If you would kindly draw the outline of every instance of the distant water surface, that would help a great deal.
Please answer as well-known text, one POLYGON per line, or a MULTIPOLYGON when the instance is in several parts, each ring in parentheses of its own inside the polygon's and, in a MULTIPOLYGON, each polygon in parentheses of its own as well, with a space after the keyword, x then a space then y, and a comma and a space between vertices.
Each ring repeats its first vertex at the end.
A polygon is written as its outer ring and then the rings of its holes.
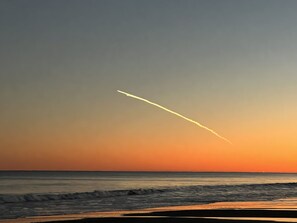
POLYGON ((263 173, 207 173, 185 172, 109 172, 43 171, 0 171, 0 215, 2 219, 41 215, 47 215, 101 211, 126 210, 141 208, 169 206, 176 205, 185 205, 200 204, 224 201, 265 201, 277 199, 285 199, 297 197, 297 174, 263 173))

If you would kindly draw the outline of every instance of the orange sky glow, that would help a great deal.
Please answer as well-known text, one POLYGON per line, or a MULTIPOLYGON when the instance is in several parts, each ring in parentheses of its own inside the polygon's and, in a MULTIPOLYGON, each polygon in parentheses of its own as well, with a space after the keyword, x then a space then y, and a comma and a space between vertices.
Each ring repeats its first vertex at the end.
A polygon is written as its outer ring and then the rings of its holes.
POLYGON ((45 2, 0 1, 0 17, 1 25, 0 46, 0 170, 59 170, 138 171, 233 171, 256 172, 297 172, 297 74, 297 26, 296 2, 292 1, 240 1, 190 1, 179 1, 74 1, 70 4, 66 1, 51 1, 45 2), (119 94, 116 89, 124 90, 151 101, 198 122, 196 124, 144 102, 119 94))

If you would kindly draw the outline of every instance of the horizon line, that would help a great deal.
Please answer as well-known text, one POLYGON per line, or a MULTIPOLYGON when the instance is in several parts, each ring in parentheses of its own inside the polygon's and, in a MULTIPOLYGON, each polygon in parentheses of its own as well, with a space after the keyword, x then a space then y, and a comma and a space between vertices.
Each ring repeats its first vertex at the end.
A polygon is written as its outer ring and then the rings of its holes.
POLYGON ((0 168, 0 172, 18 172, 16 171, 23 172, 135 172, 135 173, 139 172, 143 172, 143 173, 147 172, 156 173, 282 173, 297 174, 297 170, 296 172, 280 171, 193 171, 173 170, 159 170, 161 171, 155 170, 66 170, 57 170, 39 169, 35 170, 23 169, 17 169, 1 170, 0 168))

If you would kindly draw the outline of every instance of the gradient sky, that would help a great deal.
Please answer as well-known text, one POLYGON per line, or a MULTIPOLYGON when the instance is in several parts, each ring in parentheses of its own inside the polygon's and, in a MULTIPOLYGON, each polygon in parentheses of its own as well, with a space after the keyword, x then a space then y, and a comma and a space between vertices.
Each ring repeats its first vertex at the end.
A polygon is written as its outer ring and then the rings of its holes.
POLYGON ((297 29, 297 1, 293 0, 215 0, 178 0, 148 0, 105 0, 100 1, 82 0, 21 1, 1 0, 0 8, 0 169, 53 170, 104 170, 257 171, 297 172, 297 29), (118 89, 149 99, 204 124, 233 142, 229 145, 209 132, 175 116, 152 106, 117 93, 118 89))

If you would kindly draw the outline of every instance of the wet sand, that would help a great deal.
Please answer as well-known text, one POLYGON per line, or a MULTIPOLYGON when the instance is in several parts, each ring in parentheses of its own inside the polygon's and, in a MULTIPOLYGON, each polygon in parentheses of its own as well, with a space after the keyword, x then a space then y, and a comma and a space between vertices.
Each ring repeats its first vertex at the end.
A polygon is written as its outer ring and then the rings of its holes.
MULTIPOLYGON (((219 223, 234 222, 232 223, 255 222, 261 223, 268 222, 297 222, 297 211, 291 210, 241 210, 230 209, 226 210, 187 210, 165 211, 142 213, 131 213, 116 217, 110 217, 88 218, 74 220, 70 220, 66 221, 67 223, 119 223, 121 222, 126 223, 193 223, 197 222, 206 223, 219 223)), ((54 222, 65 222, 65 221, 51 221, 54 222)))
POLYGON ((290 202, 279 200, 278 201, 264 202, 224 202, 202 205, 185 206, 154 208, 141 210, 106 212, 98 212, 68 215, 54 216, 42 216, 19 219, 16 219, 0 221, 0 223, 18 223, 41 222, 52 222, 56 223, 60 222, 67 223, 144 223, 197 223, 224 223, 228 222, 235 223, 244 223, 293 222, 297 222, 297 207, 296 202, 290 202))

